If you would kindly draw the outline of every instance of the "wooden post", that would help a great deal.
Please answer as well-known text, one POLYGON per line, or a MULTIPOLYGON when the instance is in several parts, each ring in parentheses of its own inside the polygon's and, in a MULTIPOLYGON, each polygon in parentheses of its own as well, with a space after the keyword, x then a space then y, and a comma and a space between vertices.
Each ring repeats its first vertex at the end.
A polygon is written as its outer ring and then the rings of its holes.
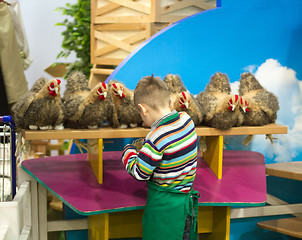
POLYGON ((217 177, 219 179, 223 178, 222 177, 222 173, 223 153, 223 136, 208 136, 210 137, 206 137, 207 151, 203 154, 204 158, 208 164, 209 166, 217 177))
POLYGON ((96 177, 99 184, 102 184, 103 182, 103 139, 88 139, 88 159, 92 169, 96 177))

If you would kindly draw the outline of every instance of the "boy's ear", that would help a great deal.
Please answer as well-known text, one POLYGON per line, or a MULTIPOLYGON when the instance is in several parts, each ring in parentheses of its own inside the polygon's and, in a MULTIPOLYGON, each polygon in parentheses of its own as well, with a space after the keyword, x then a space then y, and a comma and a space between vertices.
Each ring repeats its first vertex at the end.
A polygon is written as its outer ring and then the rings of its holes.
POLYGON ((148 111, 147 110, 146 106, 143 104, 138 104, 138 106, 143 115, 146 116, 148 111))

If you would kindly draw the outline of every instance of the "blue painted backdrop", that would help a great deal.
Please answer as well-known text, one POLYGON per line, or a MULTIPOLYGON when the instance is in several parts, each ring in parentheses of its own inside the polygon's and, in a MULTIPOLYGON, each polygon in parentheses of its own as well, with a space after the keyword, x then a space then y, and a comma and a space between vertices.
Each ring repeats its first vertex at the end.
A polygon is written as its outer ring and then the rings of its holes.
MULTIPOLYGON (((300 79, 302 79, 302 0, 226 0, 219 3, 221 7, 194 15, 172 25, 150 38, 125 59, 109 77, 109 79, 116 79, 124 82, 129 88, 134 89, 140 78, 153 73, 157 76, 163 77, 168 73, 180 74, 189 91, 195 94, 203 91, 211 76, 218 71, 228 74, 234 92, 236 92, 239 84, 240 74, 246 71, 254 73, 264 87, 273 92, 278 96, 280 104, 277 123, 289 126, 289 134, 277 136, 280 140, 273 146, 262 136, 257 136, 248 148, 265 154, 268 163, 299 160, 301 156, 302 138, 302 128, 299 124, 302 119, 302 85, 300 79)), ((229 149, 244 149, 241 144, 242 138, 237 138, 230 141, 229 149)))
MULTIPOLYGON (((239 85, 240 74, 247 71, 253 72, 264 87, 278 96, 280 106, 277 123, 288 126, 288 135, 277 135, 278 139, 273 146, 263 135, 255 136, 251 144, 245 148, 241 143, 244 137, 231 137, 226 140, 229 142, 228 149, 245 149, 261 152, 266 156, 266 163, 293 161, 301 160, 302 152, 302 85, 302 0, 217 0, 218 8, 197 14, 174 24, 163 30, 141 45, 124 60, 108 78, 115 79, 125 82, 128 88, 134 89, 138 81, 144 76, 154 74, 163 78, 168 73, 180 74, 188 90, 195 94, 203 91, 211 76, 218 71, 228 74, 234 94, 239 85)), ((232 220, 230 239, 246 240, 261 239, 295 239, 280 234, 258 229, 256 225, 257 221, 270 219, 273 217, 232 220)), ((269 177, 267 183, 269 192, 291 203, 302 202, 301 189, 301 182, 269 177)))

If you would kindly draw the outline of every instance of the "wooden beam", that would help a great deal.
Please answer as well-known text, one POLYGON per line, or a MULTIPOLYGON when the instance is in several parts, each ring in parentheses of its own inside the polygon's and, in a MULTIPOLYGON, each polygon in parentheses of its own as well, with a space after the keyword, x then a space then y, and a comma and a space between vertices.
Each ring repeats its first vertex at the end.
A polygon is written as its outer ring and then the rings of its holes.
POLYGON ((231 219, 243 218, 256 217, 272 216, 281 215, 293 214, 300 213, 302 212, 302 204, 298 203, 300 204, 290 204, 286 205, 270 206, 256 207, 240 208, 236 208, 231 210, 231 219))
POLYGON ((99 15, 105 14, 120 7, 121 7, 121 5, 116 3, 108 3, 108 4, 102 7, 96 8, 95 13, 96 16, 101 16, 99 15))
POLYGON ((94 26, 94 30, 105 31, 132 31, 145 30, 146 28, 146 23, 126 23, 128 24, 120 23, 107 23, 103 24, 99 24, 94 26))
POLYGON ((101 16, 95 17, 95 22, 96 24, 111 23, 148 23, 152 20, 150 20, 150 15, 143 15, 139 16, 101 16))
POLYGON ((184 1, 178 2, 168 5, 164 6, 161 8, 161 14, 166 14, 182 9, 189 7, 194 5, 196 1, 194 0, 188 0, 184 1))
MULTIPOLYGON (((139 41, 147 39, 148 33, 146 31, 142 31, 136 34, 120 40, 122 42, 124 42, 128 44, 133 44, 139 41)), ((119 47, 111 45, 109 45, 95 50, 95 56, 100 56, 109 53, 118 49, 119 49, 119 47)))
POLYGON ((110 35, 103 32, 97 31, 95 31, 95 38, 96 38, 107 43, 111 45, 113 45, 130 53, 131 52, 136 48, 132 46, 131 45, 113 37, 110 35))
MULTIPOLYGON (((138 127, 136 128, 118 129, 110 128, 88 129, 74 129, 52 130, 45 131, 33 130, 22 130, 22 134, 25 140, 36 140, 43 139, 47 140, 56 139, 82 139, 84 135, 86 139, 105 138, 125 138, 146 137, 150 130, 151 129, 138 127)), ((225 130, 225 131, 209 127, 196 127, 196 131, 198 136, 208 136, 233 135, 266 134, 287 134, 287 127, 282 125, 274 124, 269 124, 262 126, 250 126, 234 127, 229 130, 225 130)))
POLYGON ((101 57, 97 57, 95 58, 95 62, 96 64, 105 65, 118 65, 125 59, 123 58, 115 58, 101 57))
POLYGON ((73 220, 64 220, 48 221, 47 225, 48 231, 48 232, 59 231, 64 231, 79 230, 88 229, 88 220, 86 219, 77 219, 73 220))
POLYGON ((123 6, 127 8, 135 10, 139 12, 147 14, 151 14, 151 8, 142 4, 139 3, 135 1, 125 0, 109 0, 109 1, 123 6))

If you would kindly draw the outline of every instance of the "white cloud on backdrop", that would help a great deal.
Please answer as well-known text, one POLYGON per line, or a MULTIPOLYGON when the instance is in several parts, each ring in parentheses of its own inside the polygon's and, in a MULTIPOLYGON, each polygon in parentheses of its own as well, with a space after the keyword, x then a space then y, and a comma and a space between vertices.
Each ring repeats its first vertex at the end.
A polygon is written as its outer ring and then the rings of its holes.
MULTIPOLYGON (((272 59, 268 59, 258 67, 254 65, 247 66, 244 70, 252 72, 264 88, 274 93, 278 97, 280 108, 277 114, 278 116, 277 123, 288 126, 288 134, 276 135, 278 139, 273 146, 263 135, 255 135, 251 145, 251 150, 261 152, 272 162, 286 162, 300 159, 295 159, 298 155, 302 153, 302 82, 296 77, 296 73, 294 70, 281 65, 277 60, 272 59)), ((234 93, 238 91, 239 82, 238 81, 231 84, 234 93)))

